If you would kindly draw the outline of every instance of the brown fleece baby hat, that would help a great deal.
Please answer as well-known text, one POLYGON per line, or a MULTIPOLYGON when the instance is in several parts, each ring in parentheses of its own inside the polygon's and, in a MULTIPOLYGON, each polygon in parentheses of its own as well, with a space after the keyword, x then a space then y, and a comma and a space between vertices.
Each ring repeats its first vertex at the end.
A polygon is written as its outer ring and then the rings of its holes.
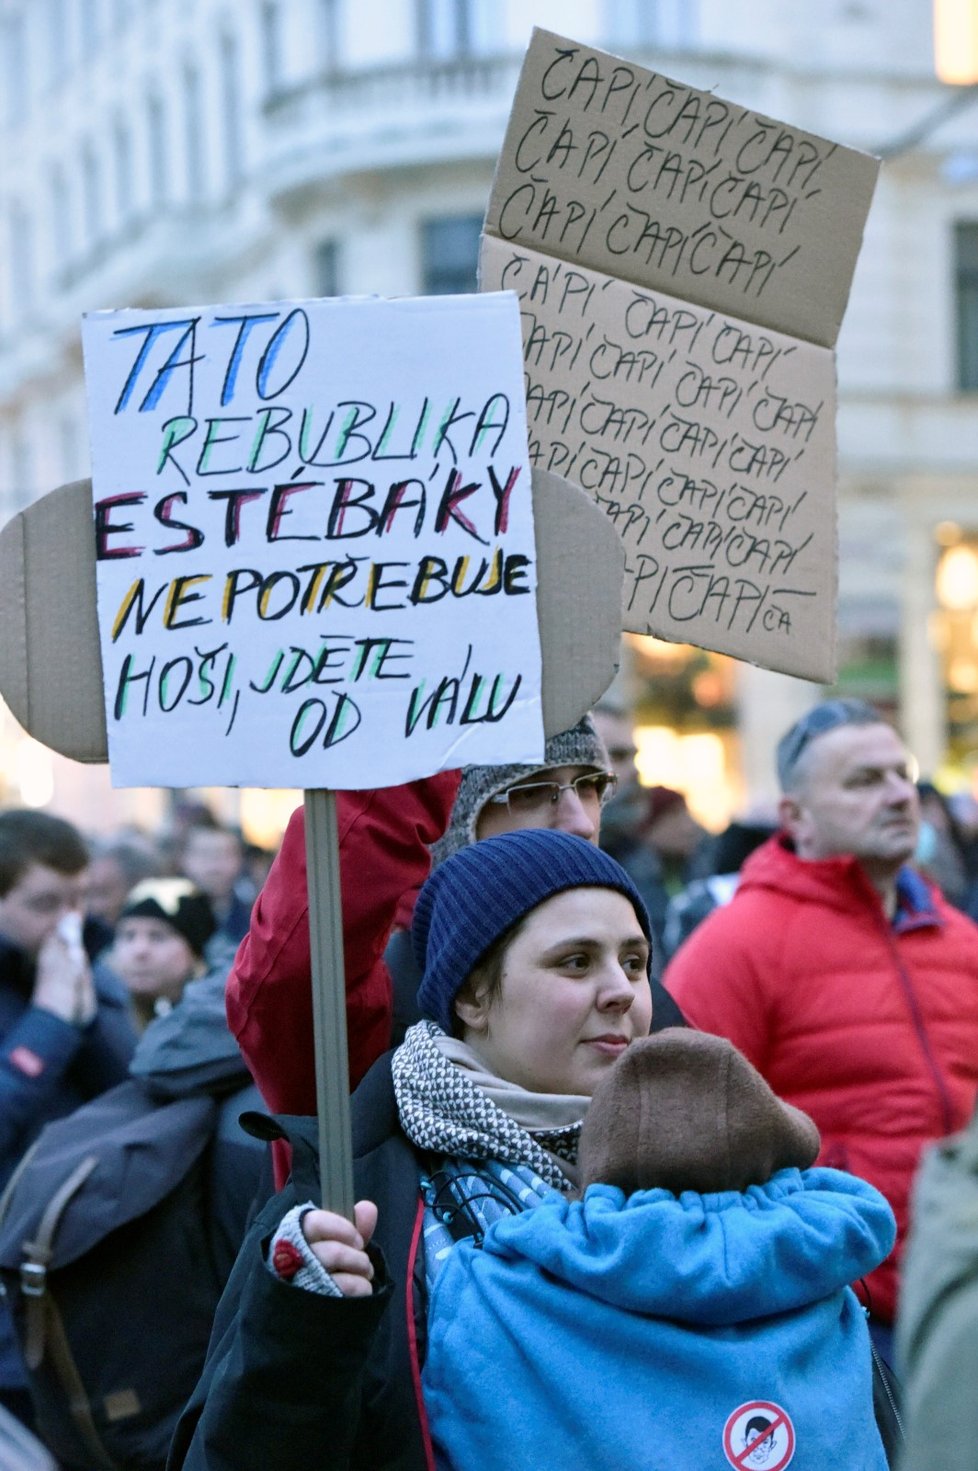
POLYGON ((749 1061, 726 1039, 683 1028, 671 1028, 632 1043, 596 1089, 583 1124, 578 1157, 582 1189, 597 1182, 618 1186, 628 1194, 638 1189, 664 1188, 678 1194, 685 1190, 710 1193, 762 1184, 781 1168, 812 1166, 820 1146, 818 1130, 808 1115, 779 1099, 749 1061))

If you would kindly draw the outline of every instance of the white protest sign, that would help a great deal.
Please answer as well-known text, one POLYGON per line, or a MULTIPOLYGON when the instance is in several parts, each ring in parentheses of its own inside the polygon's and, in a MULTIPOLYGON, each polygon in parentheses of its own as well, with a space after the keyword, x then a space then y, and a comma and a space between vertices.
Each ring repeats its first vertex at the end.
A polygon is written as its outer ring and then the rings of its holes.
POLYGON ((488 207, 480 261, 482 287, 516 289, 522 308, 531 461, 585 488, 613 521, 626 547, 623 628, 708 647, 812 679, 832 679, 836 661, 835 348, 879 161, 589 47, 537 29, 527 52, 488 207))
POLYGON ((535 597, 536 567, 518 308, 514 295, 456 298, 310 301, 90 314, 82 323, 95 501, 98 608, 110 760, 115 785, 236 785, 351 788, 383 787, 469 763, 542 759, 541 660, 535 597))

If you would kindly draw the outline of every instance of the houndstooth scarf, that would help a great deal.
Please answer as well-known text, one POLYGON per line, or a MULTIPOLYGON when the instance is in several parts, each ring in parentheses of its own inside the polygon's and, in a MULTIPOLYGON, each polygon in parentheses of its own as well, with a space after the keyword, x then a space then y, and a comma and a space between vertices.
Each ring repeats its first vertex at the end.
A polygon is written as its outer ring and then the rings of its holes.
POLYGON ((563 1191, 576 1181, 575 1165, 581 1121, 590 1099, 571 1095, 540 1095, 491 1075, 473 1050, 447 1034, 433 1022, 423 1020, 410 1028, 392 1060, 393 1085, 402 1128, 415 1145, 428 1152, 473 1160, 494 1159, 512 1164, 526 1164, 549 1184, 563 1191))

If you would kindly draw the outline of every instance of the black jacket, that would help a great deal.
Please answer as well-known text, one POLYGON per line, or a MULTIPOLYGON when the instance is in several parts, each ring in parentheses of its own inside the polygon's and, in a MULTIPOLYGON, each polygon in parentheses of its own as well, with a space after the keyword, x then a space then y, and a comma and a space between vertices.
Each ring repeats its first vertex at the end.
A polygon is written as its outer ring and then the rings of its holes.
MULTIPOLYGON (((82 1028, 32 1004, 35 962, 4 936, 0 935, 0 1191, 45 1124, 63 1117, 124 1080, 137 1038, 129 1017, 128 997, 121 983, 100 963, 92 968, 98 1009, 93 1020, 82 1028)), ((0 1386, 6 1389, 26 1389, 26 1376, 7 1309, 0 1299, 0 1386)))
MULTIPOLYGON (((217 1312, 211 1344, 202 1377, 177 1429, 167 1471, 322 1471, 430 1471, 434 1464, 428 1445, 420 1388, 426 1313, 423 1261, 419 1248, 423 1208, 419 1187, 422 1160, 401 1130, 395 1103, 389 1054, 376 1063, 352 1097, 354 1182, 357 1199, 372 1199, 379 1207, 373 1254, 377 1277, 371 1298, 337 1299, 305 1292, 275 1278, 264 1264, 264 1251, 283 1215, 295 1203, 318 1199, 315 1120, 281 1120, 281 1126, 293 1143, 293 1175, 288 1185, 264 1207, 250 1229, 217 1312)), ((266 1120, 270 1135, 279 1127, 266 1120)))

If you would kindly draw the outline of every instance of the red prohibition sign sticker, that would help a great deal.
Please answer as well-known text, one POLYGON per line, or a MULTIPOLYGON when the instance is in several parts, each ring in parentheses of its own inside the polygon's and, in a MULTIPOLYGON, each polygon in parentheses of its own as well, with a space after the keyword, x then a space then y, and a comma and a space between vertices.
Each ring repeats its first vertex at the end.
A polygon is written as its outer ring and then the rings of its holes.
POLYGON ((786 1411, 774 1402, 757 1400, 743 1404, 728 1417, 723 1432, 723 1448, 730 1465, 738 1471, 753 1471, 755 1467, 766 1471, 783 1471, 793 1458, 796 1443, 794 1427, 786 1411))

